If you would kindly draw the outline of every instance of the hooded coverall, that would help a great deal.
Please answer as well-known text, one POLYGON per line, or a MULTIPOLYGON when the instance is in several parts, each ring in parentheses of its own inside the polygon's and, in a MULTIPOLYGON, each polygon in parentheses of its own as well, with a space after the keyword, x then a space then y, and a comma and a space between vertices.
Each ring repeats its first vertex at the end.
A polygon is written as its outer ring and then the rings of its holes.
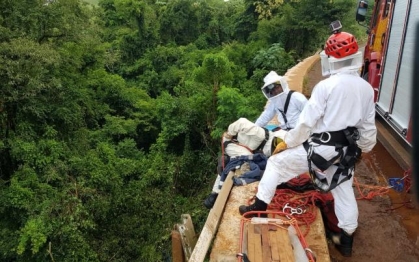
MULTIPOLYGON (((297 126, 285 135, 284 140, 287 145, 288 149, 272 156, 268 160, 266 169, 258 187, 257 198, 269 204, 273 198, 277 185, 284 183, 297 176, 308 171, 307 152, 302 144, 314 133, 343 130, 349 127, 356 127, 360 133, 360 137, 357 143, 362 152, 370 152, 376 143, 375 109, 373 99, 373 88, 354 71, 347 71, 333 75, 317 84, 314 88, 311 97, 301 113, 297 126)), ((355 231, 358 225, 358 207, 352 186, 353 178, 340 184, 335 188, 331 190, 335 202, 335 212, 338 219, 338 227, 351 234, 355 231)), ((321 145, 311 142, 314 146, 314 151, 328 161, 338 154, 333 146, 321 145)), ((332 165, 323 173, 330 179, 336 170, 336 166, 332 165)))
MULTIPOLYGON (((257 149, 266 138, 266 130, 263 128, 256 125, 252 122, 245 118, 240 118, 229 125, 227 132, 228 135, 233 136, 237 136, 238 144, 234 143, 229 143, 224 150, 227 155, 231 157, 247 156, 251 156, 255 153, 252 152, 257 149)), ((271 154, 271 148, 272 140, 276 135, 285 131, 279 131, 274 132, 268 131, 268 138, 265 144, 262 149, 264 155, 268 158, 271 154)), ((214 184, 212 192, 219 192, 224 182, 225 176, 223 177, 219 174, 214 184)), ((223 137, 223 143, 230 140, 223 137)))
POLYGON ((269 98, 269 102, 255 123, 258 126, 263 127, 267 125, 273 118, 276 114, 280 124, 280 128, 284 130, 288 130, 294 128, 296 125, 300 114, 304 107, 307 102, 307 98, 302 94, 298 92, 294 92, 291 96, 286 115, 287 121, 284 120, 283 113, 287 97, 290 90, 287 82, 283 76, 280 80, 283 92, 275 97, 269 98))

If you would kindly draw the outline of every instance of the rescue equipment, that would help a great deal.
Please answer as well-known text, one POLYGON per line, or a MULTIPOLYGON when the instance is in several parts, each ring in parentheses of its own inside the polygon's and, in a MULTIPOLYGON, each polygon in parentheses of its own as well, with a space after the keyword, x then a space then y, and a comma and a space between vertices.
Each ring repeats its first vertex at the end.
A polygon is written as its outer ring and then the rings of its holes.
POLYGON ((239 251, 236 256, 239 262, 254 261, 290 261, 286 259, 293 258, 293 261, 305 261, 312 262, 316 261, 315 255, 309 247, 299 227, 297 220, 291 216, 287 219, 288 214, 276 211, 251 211, 243 214, 240 225, 240 232, 239 251), (258 252, 255 250, 264 250, 264 252, 258 252))
POLYGON ((307 141, 303 143, 303 145, 307 152, 307 156, 309 172, 314 185, 317 189, 323 192, 327 192, 335 188, 335 187, 351 178, 354 170, 356 161, 361 157, 361 150, 356 143, 359 138, 359 131, 354 127, 349 127, 343 130, 332 132, 325 132, 318 134, 314 134, 310 137, 311 142, 307 141), (314 148, 313 143, 330 146, 334 146, 338 154, 330 160, 326 160, 321 156, 314 152, 314 148), (331 182, 329 184, 323 172, 333 165, 337 166, 337 169, 333 175, 331 182), (317 168, 312 167, 313 163, 317 168), (346 153, 344 149, 346 146, 346 153))
POLYGON ((358 52, 358 45, 355 38, 352 34, 345 32, 337 32, 339 33, 332 34, 328 39, 326 42, 325 47, 325 51, 326 55, 331 56, 337 58, 341 58, 354 54, 358 52))
POLYGON ((288 108, 290 100, 291 97, 293 92, 295 92, 294 90, 290 90, 287 96, 283 111, 278 108, 279 111, 283 117, 284 121, 284 124, 287 126, 287 130, 291 128, 288 127, 288 121, 286 115, 288 108))

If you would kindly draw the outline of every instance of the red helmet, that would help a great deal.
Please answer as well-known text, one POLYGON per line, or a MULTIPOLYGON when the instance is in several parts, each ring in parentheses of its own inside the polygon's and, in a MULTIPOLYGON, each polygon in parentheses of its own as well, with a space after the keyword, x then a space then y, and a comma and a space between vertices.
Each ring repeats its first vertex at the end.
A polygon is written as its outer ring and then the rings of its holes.
POLYGON ((356 40, 354 36, 351 34, 344 32, 338 32, 338 33, 331 35, 326 42, 325 47, 325 53, 326 55, 331 56, 335 58, 341 58, 354 54, 358 52, 358 45, 356 40))

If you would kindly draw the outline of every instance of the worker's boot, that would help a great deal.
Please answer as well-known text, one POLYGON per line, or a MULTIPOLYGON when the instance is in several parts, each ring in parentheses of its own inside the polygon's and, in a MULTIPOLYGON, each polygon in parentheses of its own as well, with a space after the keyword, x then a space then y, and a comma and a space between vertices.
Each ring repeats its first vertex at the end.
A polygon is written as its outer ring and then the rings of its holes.
POLYGON ((353 239, 353 234, 349 234, 342 229, 340 233, 332 233, 331 238, 332 241, 335 245, 338 250, 343 256, 347 257, 351 257, 352 253, 353 239))
POLYGON ((211 209, 213 207, 218 196, 218 193, 212 192, 204 201, 204 206, 209 209, 211 209))
POLYGON ((247 212, 254 211, 266 211, 268 204, 261 200, 256 197, 255 202, 252 204, 248 206, 243 205, 239 207, 239 211, 241 215, 242 215, 247 212))

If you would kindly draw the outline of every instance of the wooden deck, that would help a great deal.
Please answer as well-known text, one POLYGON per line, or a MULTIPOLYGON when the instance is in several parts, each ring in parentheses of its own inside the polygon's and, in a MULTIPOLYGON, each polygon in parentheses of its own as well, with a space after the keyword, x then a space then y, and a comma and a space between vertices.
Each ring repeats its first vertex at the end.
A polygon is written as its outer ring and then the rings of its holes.
MULTIPOLYGON (((242 217, 238 211, 239 205, 247 204, 247 200, 253 197, 258 184, 257 182, 245 186, 233 187, 226 204, 217 233, 214 240, 210 255, 210 262, 227 262, 238 261, 236 254, 240 252, 240 224, 242 217)), ((249 261, 260 261, 264 262, 269 261, 293 261, 294 255, 289 243, 291 241, 286 230, 269 230, 268 225, 255 227, 253 225, 247 229, 249 239, 247 244, 253 246, 247 250, 248 255, 253 257, 249 261), (254 239, 260 239, 255 242, 254 239)), ((305 238, 309 247, 316 255, 317 261, 330 262, 330 257, 323 223, 319 209, 316 208, 317 212, 316 219, 310 226, 310 230, 308 234, 305 238)))

